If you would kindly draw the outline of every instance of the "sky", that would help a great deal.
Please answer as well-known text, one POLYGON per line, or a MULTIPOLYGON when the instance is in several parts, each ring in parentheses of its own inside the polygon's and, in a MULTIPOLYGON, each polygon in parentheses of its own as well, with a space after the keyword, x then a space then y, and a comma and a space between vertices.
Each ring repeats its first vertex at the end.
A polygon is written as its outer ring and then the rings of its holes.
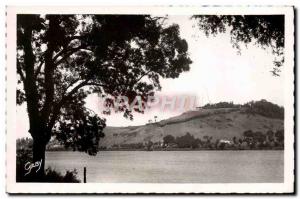
MULTIPOLYGON (((195 96, 197 106, 202 106, 208 103, 216 103, 222 101, 231 101, 242 104, 249 101, 265 99, 276 104, 283 106, 284 102, 284 96, 283 73, 278 77, 272 76, 271 71, 273 67, 274 56, 272 54, 270 49, 263 49, 253 44, 246 45, 242 45, 240 54, 237 49, 233 48, 230 42, 230 35, 228 32, 208 37, 195 26, 195 21, 191 20, 189 16, 169 16, 168 24, 174 23, 179 24, 181 37, 185 39, 188 44, 190 57, 193 62, 190 66, 190 70, 181 74, 177 79, 161 79, 162 90, 157 94, 164 96, 184 95, 195 96)), ((157 109, 143 113, 135 113, 133 120, 125 119, 121 113, 105 115, 107 126, 128 126, 143 125, 156 116, 158 121, 160 120, 179 115, 184 111, 180 110, 169 110, 163 111, 157 109)), ((26 109, 26 104, 17 107, 17 129, 19 137, 29 136, 28 131, 28 119, 26 109)), ((96 95, 86 98, 86 106, 101 116, 103 116, 99 107, 99 101, 96 95)))

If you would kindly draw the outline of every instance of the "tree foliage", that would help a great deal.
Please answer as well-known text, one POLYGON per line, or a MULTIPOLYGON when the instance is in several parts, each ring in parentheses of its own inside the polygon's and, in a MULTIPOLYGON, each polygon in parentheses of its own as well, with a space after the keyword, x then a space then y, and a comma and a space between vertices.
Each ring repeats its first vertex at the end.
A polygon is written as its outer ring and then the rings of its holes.
POLYGON ((170 146, 175 143, 178 148, 193 148, 193 149, 197 148, 201 144, 201 140, 197 138, 196 138, 188 132, 186 132, 185 135, 179 136, 175 138, 175 137, 171 135, 167 135, 163 137, 164 144, 168 146, 170 146))
POLYGON ((275 56, 274 65, 275 66, 272 71, 274 75, 279 75, 280 69, 284 61, 284 19, 284 15, 199 15, 193 16, 197 21, 198 27, 205 32, 206 35, 214 35, 228 31, 230 31, 231 41, 234 47, 240 49, 240 43, 248 44, 254 42, 259 46, 265 48, 271 46, 272 52, 275 56))
POLYGON ((47 144, 52 136, 56 136, 62 143, 75 149, 94 154, 94 146, 103 135, 102 131, 105 126, 105 120, 95 115, 85 107, 85 98, 90 94, 95 93, 102 97, 107 97, 106 105, 108 109, 105 113, 109 114, 113 110, 123 112, 125 117, 132 118, 132 112, 137 110, 131 110, 126 107, 120 107, 113 109, 113 100, 120 95, 126 95, 131 101, 137 96, 141 96, 142 100, 146 101, 148 97, 153 95, 155 91, 160 89, 160 78, 176 78, 181 73, 189 70, 190 60, 188 56, 188 46, 186 41, 179 36, 179 26, 175 24, 171 25, 165 25, 163 18, 145 15, 17 15, 17 70, 18 76, 17 103, 21 104, 26 101, 30 125, 30 133, 35 141, 43 145, 47 144))
POLYGON ((242 106, 238 104, 234 104, 233 102, 217 102, 219 103, 215 103, 213 104, 209 103, 203 106, 202 108, 210 109, 219 108, 239 108, 242 106))
POLYGON ((266 117, 280 119, 284 119, 284 108, 282 107, 267 101, 263 99, 259 101, 252 101, 247 103, 242 106, 243 107, 245 108, 245 112, 249 114, 258 114, 266 117))
POLYGON ((232 102, 230 102, 208 103, 201 108, 207 109, 211 109, 228 108, 232 108, 236 109, 237 108, 248 114, 258 114, 266 117, 280 119, 284 119, 284 107, 278 105, 268 101, 264 99, 262 99, 258 101, 251 101, 244 104, 235 104, 232 102))
POLYGON ((163 137, 164 144, 168 144, 166 145, 171 144, 175 143, 175 137, 171 135, 166 135, 168 136, 163 137))

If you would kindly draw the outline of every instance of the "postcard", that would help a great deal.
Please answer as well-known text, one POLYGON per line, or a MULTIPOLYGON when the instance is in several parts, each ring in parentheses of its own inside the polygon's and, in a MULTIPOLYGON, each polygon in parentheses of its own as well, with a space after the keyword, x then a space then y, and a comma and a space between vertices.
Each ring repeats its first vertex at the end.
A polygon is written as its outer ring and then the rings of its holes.
POLYGON ((294 8, 287 6, 241 6, 237 7, 215 6, 139 6, 74 7, 36 6, 29 7, 7 6, 6 51, 7 60, 6 167, 6 189, 8 193, 60 193, 137 194, 146 193, 184 194, 188 193, 201 194, 227 193, 273 194, 294 193, 294 166, 295 160, 294 137, 294 8))

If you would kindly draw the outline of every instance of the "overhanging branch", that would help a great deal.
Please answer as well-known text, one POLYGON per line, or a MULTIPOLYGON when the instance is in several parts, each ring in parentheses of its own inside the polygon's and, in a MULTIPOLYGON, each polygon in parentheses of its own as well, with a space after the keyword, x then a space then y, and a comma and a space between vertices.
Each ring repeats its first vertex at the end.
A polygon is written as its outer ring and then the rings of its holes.
MULTIPOLYGON (((88 82, 90 80, 86 80, 80 83, 76 86, 67 94, 61 98, 61 99, 54 107, 52 118, 50 120, 48 125, 51 129, 52 128, 56 121, 59 114, 60 110, 65 103, 72 98, 72 95, 76 93, 79 89, 85 86, 91 86, 89 85, 99 86, 103 87, 104 85, 98 83, 88 82)), ((73 85, 75 84, 74 82, 73 85)))
POLYGON ((78 47, 66 50, 66 51, 64 56, 63 53, 57 53, 59 54, 55 56, 54 59, 55 61, 58 57, 62 56, 62 58, 55 63, 56 66, 60 64, 68 58, 73 54, 80 50, 85 50, 92 51, 85 46, 80 46, 78 47))

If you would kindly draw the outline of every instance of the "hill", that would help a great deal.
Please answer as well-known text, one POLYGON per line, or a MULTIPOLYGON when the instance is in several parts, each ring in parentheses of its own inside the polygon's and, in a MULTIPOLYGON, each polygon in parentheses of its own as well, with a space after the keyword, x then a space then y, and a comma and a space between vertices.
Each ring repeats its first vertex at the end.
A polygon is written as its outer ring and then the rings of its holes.
MULTIPOLYGON (((256 103, 252 102, 241 106, 236 105, 231 108, 215 108, 214 106, 207 108, 198 108, 198 110, 186 112, 178 116, 174 117, 154 123, 140 126, 116 127, 105 127, 105 137, 100 142, 100 147, 107 148, 117 148, 136 145, 144 145, 149 142, 156 143, 163 143, 164 139, 167 135, 171 135, 174 137, 178 137, 186 135, 188 133, 196 139, 200 139, 204 140, 208 137, 211 137, 211 142, 215 142, 217 140, 227 140, 232 141, 235 136, 238 139, 244 137, 244 132, 250 130, 254 132, 260 132, 265 133, 269 131, 275 132, 283 129, 284 122, 283 117, 283 108, 279 108, 281 112, 279 115, 269 111, 266 111, 265 106, 261 106, 266 104, 268 108, 270 103, 262 100, 256 103)), ((275 108, 271 108, 272 111, 275 108)))

